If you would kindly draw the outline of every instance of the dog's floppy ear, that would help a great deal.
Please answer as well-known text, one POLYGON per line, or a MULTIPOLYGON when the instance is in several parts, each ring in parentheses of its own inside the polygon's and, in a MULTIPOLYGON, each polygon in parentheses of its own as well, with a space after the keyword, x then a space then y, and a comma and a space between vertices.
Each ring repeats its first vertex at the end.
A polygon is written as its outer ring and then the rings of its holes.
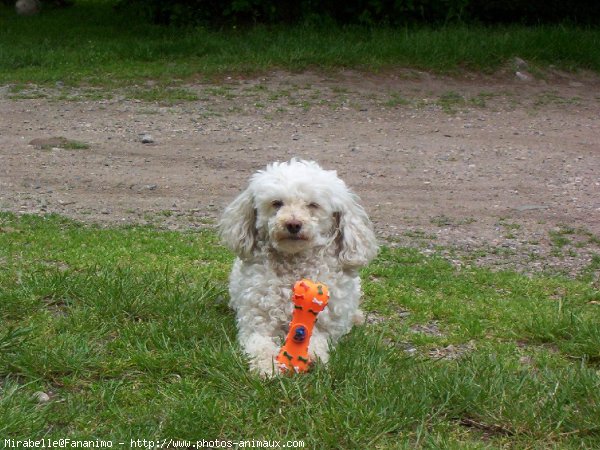
POLYGON ((219 230, 221 238, 226 245, 236 253, 239 257, 244 258, 250 256, 255 247, 257 241, 256 216, 252 194, 247 189, 238 196, 225 210, 219 224, 219 230))
POLYGON ((345 268, 356 269, 366 265, 376 256, 378 249, 376 238, 372 228, 372 224, 367 214, 363 208, 358 202, 358 197, 353 194, 349 194, 347 199, 341 207, 339 212, 335 213, 338 223, 338 258, 340 262, 345 268))

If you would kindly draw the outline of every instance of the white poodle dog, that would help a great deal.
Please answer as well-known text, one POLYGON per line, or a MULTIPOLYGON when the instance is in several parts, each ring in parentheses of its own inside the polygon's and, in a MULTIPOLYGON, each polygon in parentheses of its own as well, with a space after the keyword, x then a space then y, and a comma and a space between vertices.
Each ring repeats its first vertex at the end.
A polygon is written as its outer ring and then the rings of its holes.
POLYGON ((378 247, 371 223, 357 196, 352 193, 334 171, 323 170, 316 162, 293 159, 288 162, 271 164, 251 177, 249 185, 225 210, 219 225, 222 239, 237 255, 230 277, 230 306, 236 311, 239 342, 249 358, 251 368, 263 376, 273 375, 276 367, 274 360, 287 333, 293 310, 291 294, 294 283, 304 277, 327 285, 330 293, 329 305, 320 313, 310 342, 309 353, 312 360, 329 361, 329 346, 351 330, 352 326, 363 321, 363 315, 359 307, 361 291, 358 269, 366 264, 376 255, 378 247))

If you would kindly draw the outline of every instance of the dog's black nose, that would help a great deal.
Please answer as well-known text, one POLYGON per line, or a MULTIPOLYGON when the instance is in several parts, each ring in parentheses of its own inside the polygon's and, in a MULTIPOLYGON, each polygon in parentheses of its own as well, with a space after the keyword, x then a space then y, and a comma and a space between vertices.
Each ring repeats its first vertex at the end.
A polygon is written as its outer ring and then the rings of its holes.
POLYGON ((292 220, 286 223, 286 227, 289 233, 294 234, 298 234, 300 231, 302 227, 302 222, 301 222, 297 220, 292 220))

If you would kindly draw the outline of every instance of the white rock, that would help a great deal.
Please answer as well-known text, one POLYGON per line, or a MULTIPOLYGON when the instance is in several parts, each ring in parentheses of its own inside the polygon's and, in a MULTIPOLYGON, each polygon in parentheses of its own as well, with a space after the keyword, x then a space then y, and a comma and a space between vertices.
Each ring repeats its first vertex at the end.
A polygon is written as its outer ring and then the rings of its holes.
POLYGON ((154 138, 149 134, 145 134, 141 135, 141 141, 143 144, 147 144, 154 143, 154 138))
POLYGON ((50 397, 47 393, 40 391, 33 393, 33 395, 34 399, 38 401, 38 403, 46 403, 50 401, 50 397))
POLYGON ((34 15, 39 13, 41 9, 41 2, 38 0, 18 0, 15 5, 16 12, 20 15, 29 16, 34 15))

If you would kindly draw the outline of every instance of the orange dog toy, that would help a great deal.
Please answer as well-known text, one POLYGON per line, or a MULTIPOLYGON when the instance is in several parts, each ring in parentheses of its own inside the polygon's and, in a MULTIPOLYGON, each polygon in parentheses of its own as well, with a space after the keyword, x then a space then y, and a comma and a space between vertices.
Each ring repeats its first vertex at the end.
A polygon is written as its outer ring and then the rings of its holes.
POLYGON ((281 349, 279 354, 276 359, 279 367, 282 372, 286 372, 291 369, 298 373, 307 371, 309 363, 308 348, 314 325, 316 322, 318 313, 322 311, 327 305, 329 298, 328 288, 323 283, 315 283, 306 279, 302 279, 294 285, 292 300, 294 304, 294 310, 288 334, 281 349))

